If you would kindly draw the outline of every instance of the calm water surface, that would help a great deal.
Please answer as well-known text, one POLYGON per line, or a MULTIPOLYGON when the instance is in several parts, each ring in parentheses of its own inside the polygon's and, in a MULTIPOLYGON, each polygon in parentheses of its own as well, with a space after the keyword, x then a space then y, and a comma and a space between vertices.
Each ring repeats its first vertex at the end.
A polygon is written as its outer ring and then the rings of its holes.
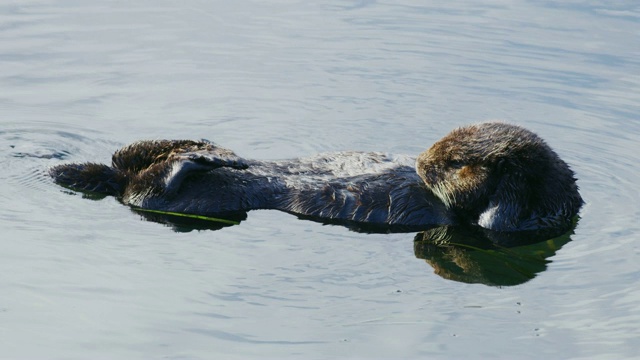
MULTIPOLYGON (((26 0, 0 3, 0 229, 0 358, 170 358, 189 359, 269 357, 273 358, 396 357, 419 358, 620 358, 640 355, 640 307, 638 154, 640 150, 640 9, 636 2, 546 2, 462 1, 450 3, 351 1, 332 2, 258 1, 167 1, 107 2, 26 0), (238 227, 182 232, 144 219, 112 198, 93 200, 51 184, 46 168, 62 162, 107 161, 116 148, 141 138, 208 138, 246 157, 275 159, 335 150, 377 150, 416 155, 454 127, 488 119, 502 119, 528 127, 543 136, 576 171, 586 204, 574 235, 517 251, 547 257, 527 278, 500 286, 446 275, 414 245, 415 234, 364 234, 301 220, 280 212, 256 211, 238 227)), ((480 260, 482 253, 464 258, 469 267, 484 264, 488 273, 501 266, 480 260)))

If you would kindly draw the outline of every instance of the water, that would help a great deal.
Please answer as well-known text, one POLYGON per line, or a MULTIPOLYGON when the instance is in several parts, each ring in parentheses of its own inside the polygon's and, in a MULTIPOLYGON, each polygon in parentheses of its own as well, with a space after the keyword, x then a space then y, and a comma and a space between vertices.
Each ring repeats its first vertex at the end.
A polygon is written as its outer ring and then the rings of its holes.
POLYGON ((505 358, 624 358, 640 354, 640 295, 638 261, 639 207, 637 154, 640 129, 640 8, 633 2, 459 2, 443 4, 403 1, 304 2, 150 1, 101 3, 69 0, 55 2, 27 0, 0 4, 0 180, 4 186, 0 190, 0 357, 7 358, 302 358, 364 357, 505 358), (520 285, 497 287, 445 279, 414 252, 414 234, 359 234, 338 226, 324 226, 275 211, 252 212, 242 225, 215 231, 174 232, 170 227, 146 220, 111 198, 92 200, 53 185, 45 169, 60 162, 107 161, 116 148, 142 138, 208 138, 246 157, 273 159, 337 150, 379 150, 416 155, 454 127, 488 119, 502 119, 528 127, 543 136, 576 171, 586 204, 573 236, 521 252, 545 253, 548 262, 520 285))

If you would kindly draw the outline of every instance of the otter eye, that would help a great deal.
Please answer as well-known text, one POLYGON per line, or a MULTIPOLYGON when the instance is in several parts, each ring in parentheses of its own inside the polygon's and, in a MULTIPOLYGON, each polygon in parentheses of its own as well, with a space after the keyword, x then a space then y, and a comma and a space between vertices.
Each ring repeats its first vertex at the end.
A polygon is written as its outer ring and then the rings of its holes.
POLYGON ((464 165, 464 163, 462 161, 458 160, 451 160, 448 164, 450 168, 458 169, 463 167, 464 165))

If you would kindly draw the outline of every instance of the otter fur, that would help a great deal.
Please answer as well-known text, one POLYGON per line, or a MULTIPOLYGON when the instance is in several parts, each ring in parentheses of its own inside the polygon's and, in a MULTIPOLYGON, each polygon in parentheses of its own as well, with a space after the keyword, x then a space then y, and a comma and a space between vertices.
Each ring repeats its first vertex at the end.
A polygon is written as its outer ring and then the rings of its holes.
POLYGON ((477 225, 494 231, 512 231, 569 228, 583 203, 573 172, 543 140, 532 132, 521 127, 504 123, 490 122, 455 129, 413 160, 410 156, 396 156, 384 153, 342 152, 316 155, 311 157, 277 161, 261 161, 241 158, 231 151, 205 140, 164 140, 136 142, 115 152, 110 166, 93 163, 57 165, 50 169, 50 174, 57 183, 76 190, 115 196, 126 205, 146 209, 219 217, 234 216, 258 209, 275 209, 320 221, 421 229, 442 225, 477 225))

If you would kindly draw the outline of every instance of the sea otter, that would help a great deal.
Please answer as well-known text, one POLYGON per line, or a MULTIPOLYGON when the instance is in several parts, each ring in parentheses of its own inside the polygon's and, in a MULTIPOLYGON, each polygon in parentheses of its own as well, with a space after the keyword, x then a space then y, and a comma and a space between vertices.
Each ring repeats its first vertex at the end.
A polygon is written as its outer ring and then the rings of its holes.
POLYGON ((117 196, 124 204, 139 208, 208 216, 231 217, 256 209, 275 209, 321 221, 414 229, 423 229, 439 225, 475 225, 497 231, 516 231, 554 228, 559 230, 568 229, 583 203, 572 171, 542 139, 532 132, 521 127, 499 122, 488 122, 455 129, 416 158, 381 153, 343 152, 318 155, 313 157, 278 161, 260 161, 241 158, 231 151, 208 141, 176 140, 142 141, 134 143, 115 152, 111 166, 93 163, 57 165, 49 171, 55 182, 73 189, 117 196))

